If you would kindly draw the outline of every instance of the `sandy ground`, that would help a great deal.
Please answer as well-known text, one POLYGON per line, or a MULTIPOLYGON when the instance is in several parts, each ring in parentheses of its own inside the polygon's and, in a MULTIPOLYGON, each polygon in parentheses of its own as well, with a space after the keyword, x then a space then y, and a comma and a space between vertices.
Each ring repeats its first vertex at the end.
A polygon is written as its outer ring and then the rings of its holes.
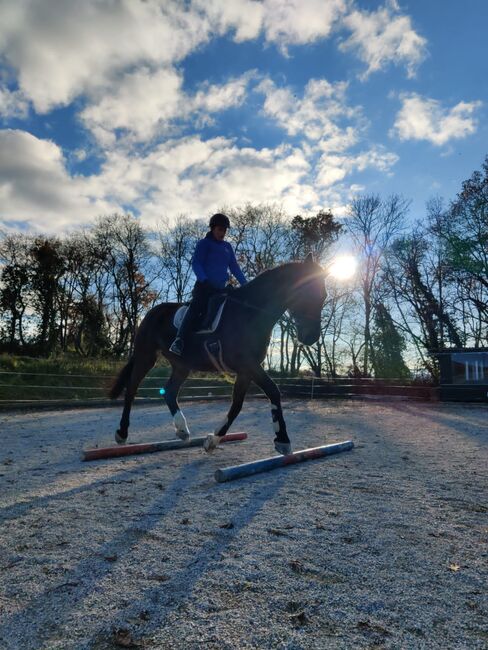
MULTIPOLYGON (((0 647, 5 650, 144 648, 184 649, 287 648, 488 648, 488 406, 406 402, 286 401, 285 414, 295 449, 352 438, 356 446, 354 451, 225 484, 214 483, 214 469, 273 455, 270 409, 264 400, 248 400, 232 431, 249 431, 248 441, 226 446, 210 457, 195 449, 89 463, 79 462, 80 448, 110 444, 120 415, 119 408, 1 415, 0 482, 0 647)), ((140 406, 133 411, 131 441, 173 438, 171 419, 164 407, 140 406)), ((186 403, 184 410, 196 436, 209 432, 222 418, 226 403, 186 403)))

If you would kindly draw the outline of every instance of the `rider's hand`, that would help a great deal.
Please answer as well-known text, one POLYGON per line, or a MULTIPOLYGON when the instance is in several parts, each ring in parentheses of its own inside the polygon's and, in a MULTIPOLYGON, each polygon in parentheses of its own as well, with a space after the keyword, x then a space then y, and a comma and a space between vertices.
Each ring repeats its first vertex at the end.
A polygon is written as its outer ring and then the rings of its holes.
POLYGON ((201 284, 202 288, 206 290, 206 291, 210 291, 214 289, 213 285, 211 283, 208 279, 205 279, 201 284))

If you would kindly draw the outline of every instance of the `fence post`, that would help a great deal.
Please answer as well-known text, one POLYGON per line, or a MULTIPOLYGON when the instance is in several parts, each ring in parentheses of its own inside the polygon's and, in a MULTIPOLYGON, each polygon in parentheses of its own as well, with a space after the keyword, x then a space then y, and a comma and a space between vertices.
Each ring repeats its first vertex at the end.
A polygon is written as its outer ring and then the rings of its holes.
POLYGON ((311 393, 311 400, 313 400, 314 396, 314 386, 315 376, 312 376, 312 380, 311 393))

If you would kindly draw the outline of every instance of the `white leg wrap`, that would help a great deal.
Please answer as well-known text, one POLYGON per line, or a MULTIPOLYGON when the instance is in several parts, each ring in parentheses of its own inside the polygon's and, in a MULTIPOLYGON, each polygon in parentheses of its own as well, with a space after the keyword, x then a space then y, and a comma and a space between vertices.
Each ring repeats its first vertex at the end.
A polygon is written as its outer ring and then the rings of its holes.
POLYGON ((209 434, 204 442, 203 446, 205 451, 209 453, 214 451, 217 448, 222 438, 214 434, 209 434))
POLYGON ((190 436, 190 432, 187 423, 186 419, 182 412, 179 409, 175 414, 173 419, 177 437, 183 440, 187 440, 190 436))

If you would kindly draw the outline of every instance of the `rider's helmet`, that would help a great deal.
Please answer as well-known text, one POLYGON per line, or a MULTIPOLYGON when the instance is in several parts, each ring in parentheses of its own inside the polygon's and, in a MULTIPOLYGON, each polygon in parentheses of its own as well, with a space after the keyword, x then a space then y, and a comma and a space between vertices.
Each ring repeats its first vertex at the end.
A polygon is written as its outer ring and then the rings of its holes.
POLYGON ((230 221, 228 217, 224 214, 220 213, 215 213, 210 219, 209 225, 210 229, 211 229, 217 226, 228 228, 230 228, 230 221))

